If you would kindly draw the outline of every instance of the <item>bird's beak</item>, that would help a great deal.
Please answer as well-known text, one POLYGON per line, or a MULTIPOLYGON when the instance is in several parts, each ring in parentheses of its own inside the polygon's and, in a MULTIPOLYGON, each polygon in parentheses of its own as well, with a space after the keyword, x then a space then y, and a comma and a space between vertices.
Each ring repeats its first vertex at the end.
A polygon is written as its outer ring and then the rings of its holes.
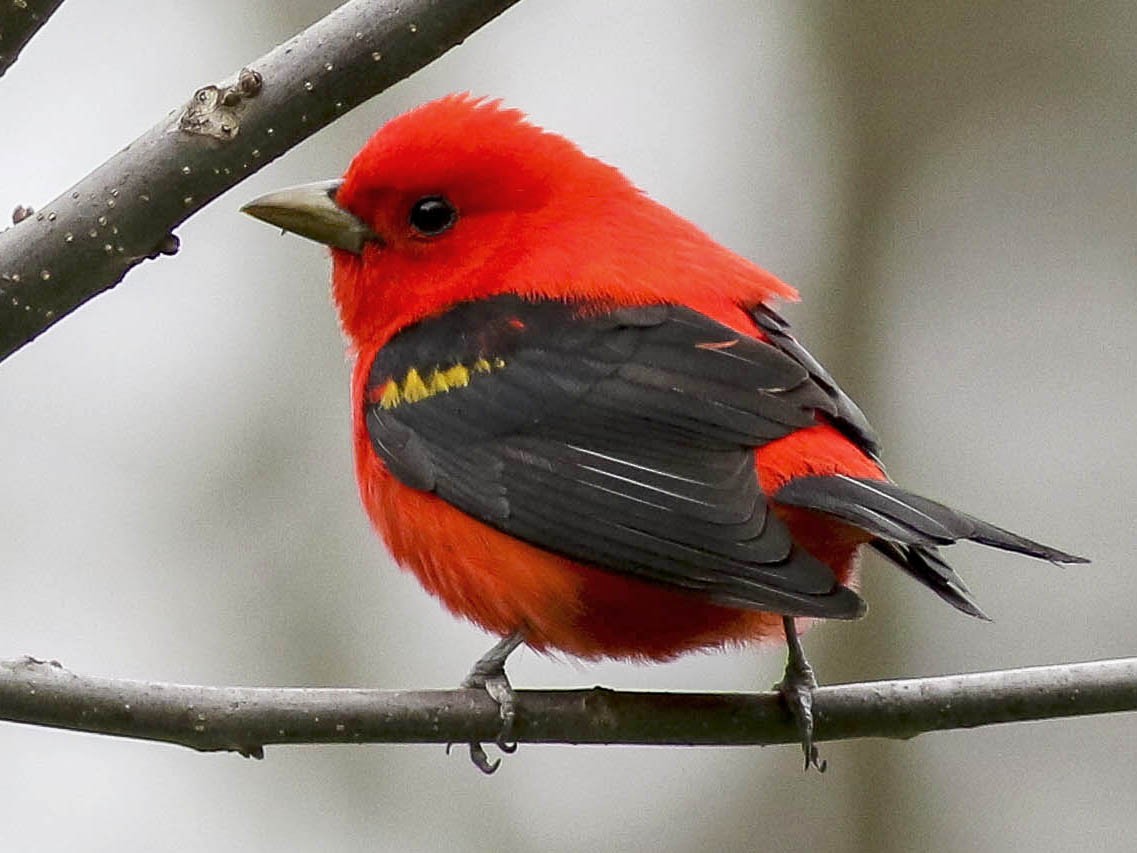
POLYGON ((241 207, 241 211, 274 226, 329 246, 360 254, 365 243, 381 240, 366 223, 336 204, 335 197, 342 181, 338 179, 307 184, 280 190, 257 198, 241 207))

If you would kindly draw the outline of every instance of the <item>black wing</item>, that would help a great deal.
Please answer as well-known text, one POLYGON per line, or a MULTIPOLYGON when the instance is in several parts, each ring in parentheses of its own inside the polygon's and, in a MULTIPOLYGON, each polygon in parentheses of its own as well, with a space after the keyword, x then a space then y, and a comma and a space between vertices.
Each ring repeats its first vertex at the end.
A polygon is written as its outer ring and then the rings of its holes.
POLYGON ((370 371, 366 423, 374 448, 393 474, 410 487, 430 491, 474 517, 533 544, 612 571, 702 594, 721 603, 794 615, 851 618, 863 613, 863 601, 838 584, 831 570, 794 544, 758 485, 752 449, 817 422, 819 412, 832 419, 846 418, 847 399, 792 355, 680 306, 654 306, 597 313, 579 305, 504 296, 463 304, 401 332, 377 355, 370 371))
POLYGON ((791 335, 789 323, 767 305, 759 304, 751 309, 751 316, 772 344, 800 364, 808 373, 813 381, 826 391, 833 401, 835 409, 830 418, 831 422, 873 459, 880 461, 880 445, 876 433, 859 407, 836 383, 825 368, 791 335))

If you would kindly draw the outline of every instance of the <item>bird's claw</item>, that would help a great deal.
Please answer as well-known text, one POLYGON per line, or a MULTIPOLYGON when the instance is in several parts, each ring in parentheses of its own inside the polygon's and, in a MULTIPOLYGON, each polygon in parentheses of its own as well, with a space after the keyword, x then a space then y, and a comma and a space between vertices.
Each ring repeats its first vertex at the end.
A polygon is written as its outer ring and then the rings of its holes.
POLYGON ((789 652, 783 680, 774 686, 782 697, 797 726, 804 755, 804 770, 808 771, 812 767, 823 774, 827 767, 827 762, 820 758, 818 749, 814 742, 813 693, 818 685, 814 672, 803 652, 792 618, 787 617, 784 621, 789 652))
MULTIPOLYGON (((504 639, 474 665, 471 671, 461 684, 462 688, 483 690, 497 703, 502 724, 494 743, 503 754, 511 754, 517 751, 518 745, 513 739, 516 716, 516 695, 504 670, 505 658, 523 641, 518 633, 504 639)), ((500 767, 501 759, 490 761, 481 742, 471 742, 469 746, 471 761, 482 772, 490 776, 500 767)))
POLYGON ((513 731, 516 719, 516 711, 515 694, 505 674, 501 672, 500 674, 487 680, 483 686, 489 695, 498 703, 502 725, 495 743, 500 750, 508 755, 517 751, 518 745, 513 739, 513 731))
POLYGON ((812 708, 813 690, 817 685, 812 673, 808 671, 808 680, 797 680, 792 678, 787 670, 786 678, 776 686, 795 721, 801 740, 804 757, 804 769, 814 768, 821 772, 825 772, 828 763, 820 758, 818 749, 813 740, 813 717, 812 708))
POLYGON ((480 742, 473 742, 469 744, 470 756, 472 762, 480 771, 486 775, 492 775, 497 771, 501 764, 502 758, 490 761, 484 748, 480 742))
MULTIPOLYGON (((513 739, 513 731, 516 719, 516 707, 515 694, 503 669, 493 672, 480 672, 477 667, 462 683, 462 687, 469 689, 483 689, 498 705, 502 724, 494 743, 504 754, 511 754, 517 751, 518 745, 513 739)), ((486 775, 494 773, 500 765, 501 760, 489 761, 486 752, 480 743, 475 742, 470 744, 471 761, 486 775)))
MULTIPOLYGON (((472 742, 468 744, 472 763, 482 772, 487 775, 491 775, 496 772, 501 763, 501 759, 490 761, 486 752, 481 743, 476 742, 472 742)), ((450 755, 454 743, 446 743, 445 750, 446 755, 450 755)), ((516 751, 516 744, 513 750, 516 751)))

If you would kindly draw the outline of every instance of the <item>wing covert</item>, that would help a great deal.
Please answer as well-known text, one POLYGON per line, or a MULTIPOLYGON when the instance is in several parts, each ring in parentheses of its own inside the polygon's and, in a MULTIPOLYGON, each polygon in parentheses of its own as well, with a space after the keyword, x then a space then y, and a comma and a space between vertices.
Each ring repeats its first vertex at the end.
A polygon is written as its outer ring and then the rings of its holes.
POLYGON ((751 316, 773 345, 807 370, 814 382, 828 394, 835 410, 830 416, 832 422, 864 452, 876 461, 880 461, 880 443, 875 431, 860 408, 838 385, 828 372, 797 340, 792 334, 788 322, 767 305, 759 304, 751 308, 751 316))

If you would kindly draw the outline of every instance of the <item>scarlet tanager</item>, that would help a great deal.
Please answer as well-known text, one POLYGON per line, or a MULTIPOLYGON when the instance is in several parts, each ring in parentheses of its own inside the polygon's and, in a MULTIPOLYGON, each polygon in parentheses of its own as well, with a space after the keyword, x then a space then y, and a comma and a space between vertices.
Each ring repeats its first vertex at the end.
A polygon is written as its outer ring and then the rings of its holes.
MULTIPOLYGON (((505 749, 516 710, 503 663, 518 645, 580 657, 662 661, 693 650, 786 640, 790 654, 781 690, 800 732, 807 763, 823 769, 812 741, 811 696, 816 682, 798 641, 801 619, 860 617, 866 606, 856 592, 858 555, 866 544, 962 612, 985 619, 964 583, 937 550, 962 538, 1062 564, 1085 561, 906 491, 889 481, 880 463, 878 440, 862 412, 797 340, 771 304, 797 292, 642 193, 616 170, 496 102, 453 94, 418 108, 382 126, 355 157, 342 180, 289 189, 257 199, 243 209, 259 219, 331 246, 333 294, 354 360, 351 389, 356 469, 363 505, 394 557, 451 611, 504 638, 476 664, 463 685, 488 690, 501 706, 505 749)), ((495 769, 478 743, 470 746, 475 763, 488 773, 495 769)))

